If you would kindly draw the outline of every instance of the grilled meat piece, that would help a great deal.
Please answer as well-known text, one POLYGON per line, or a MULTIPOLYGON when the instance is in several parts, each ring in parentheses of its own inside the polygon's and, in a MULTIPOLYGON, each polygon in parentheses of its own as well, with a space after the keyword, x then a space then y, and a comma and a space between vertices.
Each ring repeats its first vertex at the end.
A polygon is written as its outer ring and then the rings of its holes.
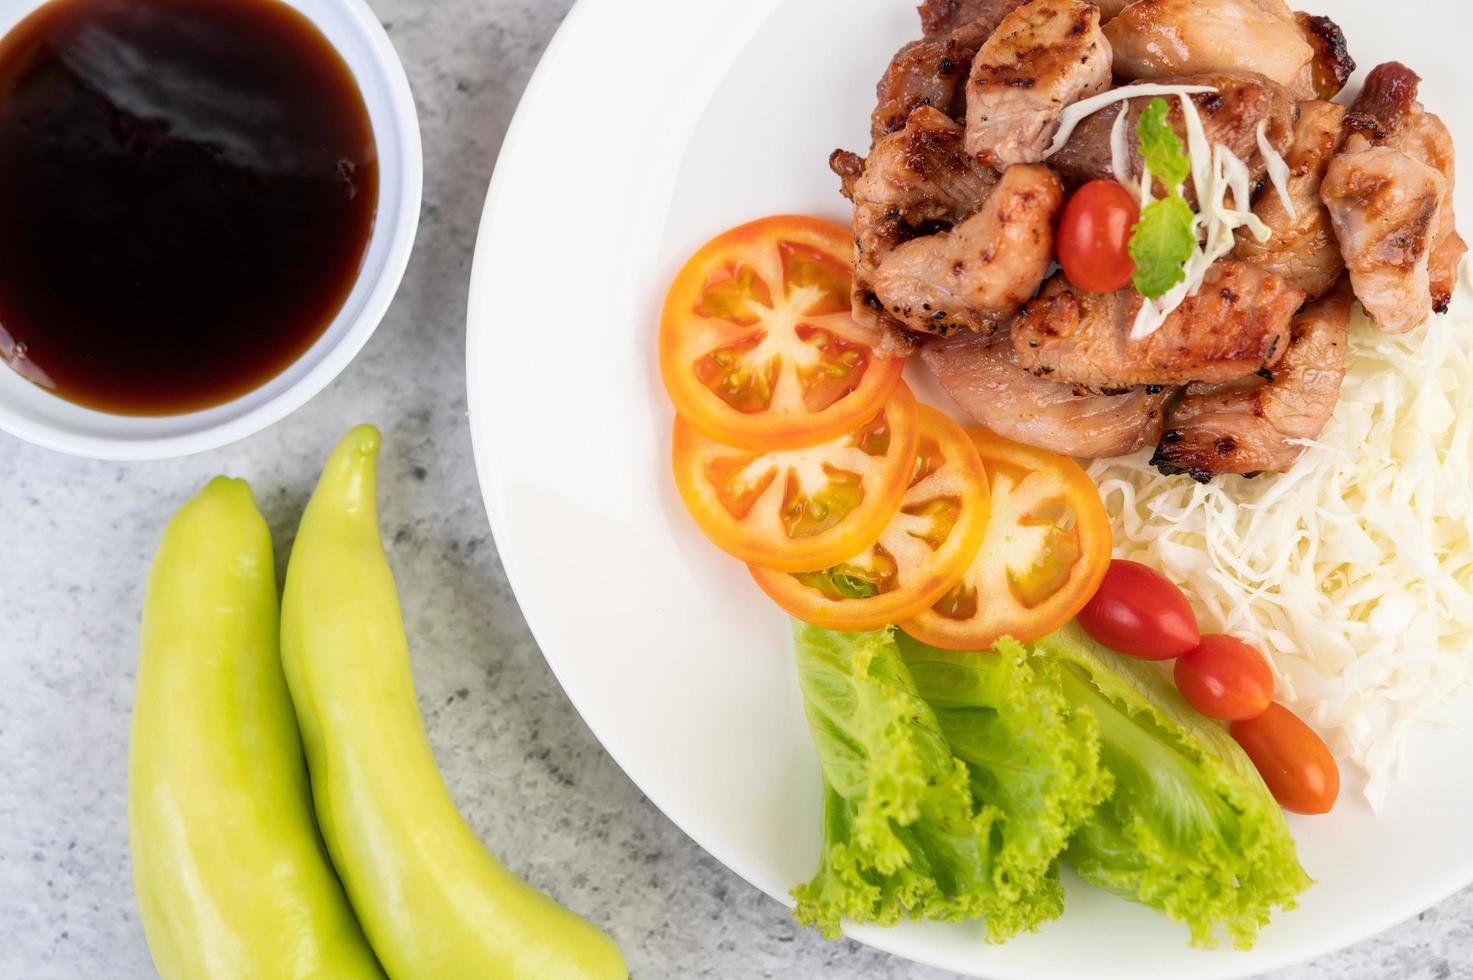
POLYGON ((1428 313, 1431 291, 1428 264, 1435 240, 1440 206, 1446 191, 1446 181, 1435 169, 1389 147, 1381 146, 1344 153, 1331 162, 1321 189, 1356 295, 1377 327, 1388 332, 1404 332, 1422 323, 1428 313))
POLYGON ((1008 14, 1027 0, 923 0, 918 9, 924 35, 928 37, 949 34, 964 27, 980 22, 988 26, 988 33, 1008 14))
POLYGON ((872 115, 872 142, 903 127, 911 112, 921 106, 933 106, 961 122, 965 113, 965 85, 975 54, 1003 19, 1026 0, 925 0, 918 9, 925 37, 902 46, 877 85, 877 106, 872 115))
POLYGON ((1313 55, 1292 88, 1296 97, 1302 99, 1330 100, 1341 91, 1355 70, 1356 64, 1349 54, 1344 33, 1334 21, 1327 17, 1298 12, 1293 15, 1303 37, 1313 51, 1313 55))
POLYGON ((991 337, 970 333, 927 343, 920 356, 955 403, 974 421, 1012 440, 1075 457, 1101 458, 1129 454, 1160 439, 1168 403, 1177 391, 1173 388, 1137 388, 1119 395, 1096 395, 1037 377, 1022 367, 1005 328, 991 337))
POLYGON ((1142 299, 1132 287, 1109 293, 1091 293, 1073 288, 1061 273, 1049 280, 1039 297, 1025 305, 1010 330, 1021 365, 1039 376, 1107 393, 1137 386, 1182 384, 1193 381, 1221 384, 1271 367, 1284 352, 1291 318, 1304 299, 1304 291, 1277 276, 1245 263, 1224 259, 1211 266, 1197 294, 1188 297, 1152 335, 1134 342, 1128 337, 1142 299))
POLYGON ((1342 382, 1352 298, 1348 283, 1343 277, 1334 289, 1296 315, 1291 325, 1289 346, 1268 380, 1257 376, 1222 385, 1189 385, 1171 417, 1170 425, 1152 457, 1152 464, 1168 475, 1184 473, 1205 484, 1217 473, 1249 474, 1286 471, 1304 450, 1292 440, 1317 438, 1334 411, 1342 382))
POLYGON ((871 288, 887 313, 915 331, 946 335, 961 327, 989 334, 1031 297, 1042 281, 1053 257, 1053 230, 1063 205, 1063 183, 1046 165, 1020 164, 1008 168, 976 214, 946 231, 909 241, 896 247, 873 274, 871 288))
POLYGON ((987 25, 977 24, 953 32, 910 42, 898 51, 877 85, 877 105, 872 115, 871 136, 873 142, 903 127, 911 112, 921 106, 931 106, 960 121, 965 115, 965 84, 973 58, 991 30, 987 25))
POLYGON ((1102 24, 1107 23, 1119 14, 1126 7, 1134 0, 1094 0, 1095 4, 1100 10, 1100 19, 1102 24))
POLYGON ((1320 194, 1329 212, 1358 298, 1380 330, 1402 332, 1422 323, 1428 308, 1445 309, 1455 283, 1457 266, 1467 248, 1456 230, 1453 203, 1454 154, 1451 139, 1440 119, 1417 103, 1418 75, 1395 61, 1372 69, 1344 124, 1351 132, 1341 153, 1330 163, 1320 194))
POLYGON ((1155 80, 1179 74, 1222 71, 1255 71, 1286 87, 1294 83, 1315 54, 1285 5, 1273 3, 1257 3, 1252 0, 1138 0, 1128 6, 1105 27, 1105 34, 1114 50, 1114 73, 1123 78, 1155 80))
POLYGON ((1320 187, 1331 159, 1343 144, 1345 107, 1330 102, 1312 101, 1301 104, 1292 143, 1284 158, 1290 172, 1286 191, 1295 211, 1291 214, 1273 188, 1265 188, 1257 198, 1252 210, 1273 232, 1265 242, 1259 242, 1245 229, 1240 229, 1233 257, 1253 264, 1282 277, 1303 289, 1311 300, 1323 294, 1338 280, 1345 266, 1328 211, 1320 200, 1320 187))
MULTIPOLYGON (((1287 151, 1293 138, 1295 107, 1285 88, 1255 73, 1218 72, 1205 74, 1176 76, 1161 79, 1162 83, 1213 86, 1219 91, 1190 96, 1203 122, 1204 133, 1211 144, 1222 143, 1249 167, 1256 180, 1266 169, 1258 149, 1256 133, 1259 122, 1266 122, 1266 135, 1271 145, 1280 153, 1287 151)), ((1048 161, 1068 182, 1076 184, 1095 179, 1116 179, 1112 166, 1110 132, 1120 110, 1130 112, 1127 125, 1132 133, 1150 98, 1141 97, 1105 108, 1082 121, 1062 147, 1048 161)), ((1186 146, 1186 126, 1178 99, 1171 97, 1169 121, 1186 146)), ((1135 140, 1131 141, 1132 181, 1138 180, 1144 170, 1135 140)), ((1195 190, 1189 179, 1183 191, 1189 202, 1196 205, 1195 190)))
POLYGON ((909 352, 914 346, 900 322, 886 315, 871 285, 879 264, 904 242, 951 227, 978 212, 998 178, 978 164, 963 151, 963 129, 938 110, 924 106, 913 112, 905 128, 881 139, 863 161, 856 154, 836 150, 829 164, 841 178, 845 194, 854 202, 855 266, 853 308, 855 320, 883 329, 887 337, 879 349, 884 356, 898 356, 909 352))
POLYGON ((1434 113, 1419 111, 1407 120, 1387 141, 1386 145, 1436 169, 1444 178, 1446 186, 1433 233, 1433 246, 1428 258, 1429 287, 1432 309, 1445 312, 1456 284, 1458 266, 1468 247, 1455 227, 1455 167, 1454 150, 1451 136, 1442 120, 1434 113))
POLYGON ((1399 62, 1387 62, 1377 66, 1368 73, 1361 90, 1351 107, 1351 116, 1346 123, 1351 129, 1364 135, 1372 143, 1381 142, 1402 128, 1409 119, 1422 110, 1417 100, 1420 78, 1415 72, 1399 62))
POLYGON ((984 164, 999 168, 1012 164, 1038 162, 1053 133, 1060 112, 1071 103, 1109 88, 1111 77, 1111 51, 1100 28, 1100 9, 1085 0, 1032 0, 1006 16, 973 59, 966 95, 966 148, 984 164))

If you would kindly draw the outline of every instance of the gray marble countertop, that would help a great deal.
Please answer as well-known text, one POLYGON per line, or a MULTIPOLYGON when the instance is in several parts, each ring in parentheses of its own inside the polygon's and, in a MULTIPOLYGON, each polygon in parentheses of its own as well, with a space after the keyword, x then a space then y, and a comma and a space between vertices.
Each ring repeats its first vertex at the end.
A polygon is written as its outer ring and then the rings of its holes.
MULTIPOLYGON (((473 826, 520 875, 556 896, 571 897, 622 944, 636 977, 880 977, 937 980, 947 975, 845 941, 830 943, 794 926, 783 907, 753 889, 699 849, 646 800, 599 747, 546 668, 509 591, 483 511, 472 464, 463 379, 464 302, 480 205, 508 121, 535 62, 564 15, 568 0, 375 0, 404 61, 417 98, 425 142, 426 190, 418 244, 398 299, 367 349, 326 392, 270 430, 220 451, 182 460, 124 466, 62 457, 0 435, 0 598, 0 963, 0 978, 153 977, 132 896, 126 834, 126 756, 142 587, 151 553, 169 513, 215 472, 250 478, 282 555, 327 449, 352 422, 373 421, 384 430, 382 519, 415 654, 416 681, 430 737, 446 780, 473 826)), ((1375 939, 1320 961, 1276 974, 1274 980, 1442 980, 1473 977, 1473 891, 1468 891, 1375 939)))

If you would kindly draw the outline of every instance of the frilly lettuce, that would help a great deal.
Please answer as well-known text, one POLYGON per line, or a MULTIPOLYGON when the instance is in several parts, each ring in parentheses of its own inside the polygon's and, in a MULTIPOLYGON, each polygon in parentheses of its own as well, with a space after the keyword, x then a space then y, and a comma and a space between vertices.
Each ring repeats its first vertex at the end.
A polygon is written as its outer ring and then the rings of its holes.
POLYGON ((1277 906, 1288 910, 1311 881, 1299 862, 1283 815, 1252 764, 1222 727, 1191 709, 1165 677, 1149 664, 1114 654, 1090 642, 1078 627, 1072 625, 1036 642, 1037 651, 1060 665, 1066 695, 1074 705, 1088 708, 1099 722, 1103 764, 1114 776, 1114 791, 1072 838, 1065 856, 1085 881, 1158 909, 1189 927, 1194 945, 1213 946, 1221 927, 1237 947, 1249 949, 1277 906))
POLYGON ((1159 909, 1190 928, 1194 945, 1212 945, 1220 928, 1240 947, 1250 946, 1275 906, 1288 908, 1308 883, 1281 813, 1248 759, 1221 727, 1195 713, 1153 667, 1100 650, 1072 626, 1027 646, 1004 640, 988 653, 938 651, 890 630, 844 635, 795 623, 799 680, 823 775, 823 854, 815 877, 794 889, 796 919, 835 937, 843 920, 892 924, 903 918, 985 921, 988 939, 1000 941, 1060 915, 1063 898, 1057 871, 1062 856, 1090 883, 1159 909))
POLYGON ((840 918, 891 925, 902 917, 951 920, 984 919, 989 939, 1000 941, 1058 916, 1063 909, 1056 862, 1070 834, 1104 792, 1105 780, 1098 768, 1098 736, 1088 713, 1075 713, 1059 693, 1059 685, 1040 683, 1039 672, 1056 672, 1054 666, 1030 660, 1017 645, 1002 653, 933 658, 929 649, 888 632, 841 634, 796 624, 798 671, 809 722, 823 771, 824 850, 816 876, 794 890, 797 920, 837 936, 840 918))

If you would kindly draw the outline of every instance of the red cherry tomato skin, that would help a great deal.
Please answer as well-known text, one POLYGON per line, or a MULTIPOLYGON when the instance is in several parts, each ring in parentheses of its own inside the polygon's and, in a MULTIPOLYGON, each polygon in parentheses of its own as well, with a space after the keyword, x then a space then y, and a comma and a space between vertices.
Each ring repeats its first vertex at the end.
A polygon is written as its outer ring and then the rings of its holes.
POLYGON ((1197 647, 1201 640, 1195 616, 1185 596, 1175 584, 1154 569, 1133 561, 1114 558, 1095 594, 1078 615, 1078 622, 1097 642, 1120 653, 1146 660, 1162 660, 1177 657, 1197 647))
POLYGON ((1262 714, 1252 719, 1237 721, 1230 726, 1229 732, 1253 762, 1276 801, 1284 808, 1293 812, 1310 815, 1327 813, 1333 808, 1340 786, 1338 767, 1326 744, 1311 728, 1285 707, 1273 702, 1262 714))
POLYGON ((1093 292, 1110 292, 1128 285, 1135 271, 1135 264, 1128 251, 1131 229, 1139 220, 1139 203, 1123 186, 1112 180, 1094 180, 1083 185, 1070 197, 1063 210, 1056 239, 1058 261, 1068 279, 1078 288, 1093 292))
POLYGON ((1248 720, 1262 714, 1272 702, 1274 679, 1270 665, 1259 652, 1239 639, 1221 634, 1203 635, 1199 646, 1183 655, 1175 662, 1174 675, 1178 689, 1186 700, 1203 715, 1224 721, 1248 720))

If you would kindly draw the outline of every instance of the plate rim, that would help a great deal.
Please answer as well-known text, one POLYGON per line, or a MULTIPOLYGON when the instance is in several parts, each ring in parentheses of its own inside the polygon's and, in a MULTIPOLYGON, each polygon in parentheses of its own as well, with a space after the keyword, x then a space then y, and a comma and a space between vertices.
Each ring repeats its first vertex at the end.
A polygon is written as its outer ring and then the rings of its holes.
MULTIPOLYGON (((497 477, 501 460, 494 436, 496 413, 489 409, 495 394, 476 381, 476 364, 494 348, 496 333, 495 319, 482 313, 498 286, 499 274, 487 260, 503 224, 498 219, 506 189, 507 162, 523 153, 538 119, 558 109, 549 99, 552 76, 583 40, 595 12, 618 7, 617 0, 576 0, 536 64, 508 125, 488 185, 476 238, 468 285, 465 375, 468 417, 474 462, 483 504, 507 582, 541 656, 600 747, 635 786, 677 829, 746 883, 789 909, 792 898, 766 889, 729 848, 684 824, 661 801, 665 794, 651 791, 599 731, 565 677, 556 655, 549 655, 543 639, 547 629, 529 615, 522 597, 529 577, 526 559, 508 532, 513 523, 497 477)), ((1417 900, 1403 902, 1389 915, 1377 916, 1375 926, 1348 936, 1319 933, 1280 951, 1255 951, 1253 964, 1219 969, 1205 961, 1190 980, 1231 980, 1306 963, 1383 934, 1473 884, 1473 862, 1459 873, 1449 875, 1438 888, 1420 893, 1417 900)), ((886 939, 894 934, 880 926, 845 924, 844 936, 900 959, 944 970, 955 970, 886 939)), ((1044 980, 1040 973, 1021 974, 988 966, 986 974, 968 971, 965 975, 996 980, 1044 980)), ((762 0, 769 9, 792 0, 762 0)), ((1084 977, 1077 973, 1051 973, 1049 977, 1084 977)))

